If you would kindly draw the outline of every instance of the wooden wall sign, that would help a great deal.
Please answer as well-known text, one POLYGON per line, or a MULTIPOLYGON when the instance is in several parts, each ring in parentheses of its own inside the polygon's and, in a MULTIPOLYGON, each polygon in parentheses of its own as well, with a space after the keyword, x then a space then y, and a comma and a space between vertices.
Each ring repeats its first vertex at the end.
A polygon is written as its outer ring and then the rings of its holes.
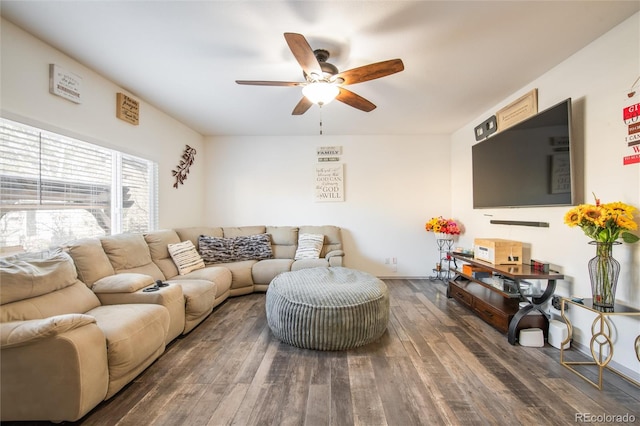
POLYGON ((117 93, 116 117, 131 124, 135 125, 139 125, 139 102, 123 93, 117 93))
POLYGON ((81 104, 81 95, 82 77, 74 73, 68 71, 55 64, 49 64, 49 89, 50 93, 66 99, 78 104, 81 104))
POLYGON ((537 93, 537 89, 532 90, 507 106, 500 110, 496 114, 498 131, 501 131, 518 123, 521 121, 534 115, 538 112, 537 93))

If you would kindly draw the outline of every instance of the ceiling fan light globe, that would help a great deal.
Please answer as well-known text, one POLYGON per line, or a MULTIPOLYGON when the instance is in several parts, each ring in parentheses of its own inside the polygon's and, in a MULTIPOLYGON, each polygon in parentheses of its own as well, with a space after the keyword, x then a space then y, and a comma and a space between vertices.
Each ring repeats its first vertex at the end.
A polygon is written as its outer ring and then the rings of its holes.
POLYGON ((302 91, 304 96, 308 99, 315 104, 321 105, 325 105, 332 101, 339 94, 340 90, 336 85, 326 82, 315 82, 307 85, 303 87, 302 91))

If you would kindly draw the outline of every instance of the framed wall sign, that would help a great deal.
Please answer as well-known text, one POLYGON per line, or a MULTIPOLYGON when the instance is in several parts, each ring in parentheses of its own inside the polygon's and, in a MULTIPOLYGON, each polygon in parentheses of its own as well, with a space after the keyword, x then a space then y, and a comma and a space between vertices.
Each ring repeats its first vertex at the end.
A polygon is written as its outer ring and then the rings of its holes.
POLYGON ((536 114, 538 110, 537 95, 537 89, 534 89, 510 104, 500 110, 496 114, 498 131, 501 131, 518 123, 519 122, 536 114))
POLYGON ((82 100, 81 92, 82 82, 82 77, 76 74, 66 70, 59 66, 54 64, 49 64, 49 90, 51 94, 62 97, 75 103, 80 104, 82 100))

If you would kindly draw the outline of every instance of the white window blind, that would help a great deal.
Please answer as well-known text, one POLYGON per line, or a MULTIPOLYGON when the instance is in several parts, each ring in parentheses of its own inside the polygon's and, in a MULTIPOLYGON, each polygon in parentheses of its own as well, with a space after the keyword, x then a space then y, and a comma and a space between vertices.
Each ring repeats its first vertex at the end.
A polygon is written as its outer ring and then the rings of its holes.
POLYGON ((11 121, 2 119, 0 125, 0 248, 31 251, 46 249, 77 238, 113 234, 121 232, 143 232, 155 229, 157 214, 156 165, 150 161, 11 121))

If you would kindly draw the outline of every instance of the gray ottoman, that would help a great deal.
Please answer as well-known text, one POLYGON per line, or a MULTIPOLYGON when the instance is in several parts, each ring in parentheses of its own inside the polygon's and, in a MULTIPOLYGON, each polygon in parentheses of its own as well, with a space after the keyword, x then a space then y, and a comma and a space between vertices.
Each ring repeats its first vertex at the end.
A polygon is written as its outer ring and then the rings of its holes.
POLYGON ((357 347, 371 342, 381 337, 386 329, 389 317, 389 296, 387 287, 381 280, 367 273, 342 267, 319 267, 299 270, 280 274, 271 281, 266 294, 266 314, 269 327, 277 338, 288 344, 302 348, 321 350, 343 350, 357 347))

